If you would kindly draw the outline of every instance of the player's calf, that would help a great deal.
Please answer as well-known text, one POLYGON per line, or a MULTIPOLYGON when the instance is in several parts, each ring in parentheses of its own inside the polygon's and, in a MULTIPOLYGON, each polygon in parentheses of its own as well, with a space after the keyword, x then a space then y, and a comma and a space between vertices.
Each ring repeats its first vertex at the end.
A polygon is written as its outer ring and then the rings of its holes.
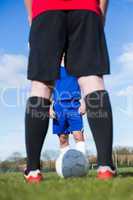
POLYGON ((40 171, 40 158, 41 152, 46 135, 48 129, 49 119, 49 112, 50 102, 49 98, 50 94, 50 90, 48 86, 43 83, 35 81, 33 81, 32 84, 31 95, 27 101, 25 116, 25 138, 27 157, 27 164, 25 173, 25 177, 28 182, 38 182, 42 180, 42 176, 37 172, 40 171))
POLYGON ((69 146, 69 135, 65 134, 60 134, 59 137, 60 147, 61 153, 65 153, 70 147, 69 146))
POLYGON ((84 135, 82 131, 74 131, 73 134, 74 140, 75 138, 76 145, 76 149, 84 154, 86 154, 86 150, 85 143, 84 135))

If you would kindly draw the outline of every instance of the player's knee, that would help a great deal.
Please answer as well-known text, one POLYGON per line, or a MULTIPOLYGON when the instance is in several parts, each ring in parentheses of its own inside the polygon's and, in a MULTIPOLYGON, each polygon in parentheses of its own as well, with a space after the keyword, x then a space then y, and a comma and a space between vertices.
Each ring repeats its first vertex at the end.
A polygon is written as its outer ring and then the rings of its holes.
POLYGON ((52 83, 46 82, 32 81, 31 94, 30 96, 36 96, 45 98, 49 99, 51 95, 52 89, 52 83))
POLYGON ((63 145, 64 145, 68 143, 68 136, 66 135, 61 135, 59 136, 60 144, 63 145))
POLYGON ((75 132, 73 133, 75 141, 77 142, 84 141, 84 136, 82 132, 80 131, 75 132))
POLYGON ((105 89, 103 77, 101 76, 96 75, 94 76, 95 75, 92 76, 80 77, 78 80, 79 85, 85 96, 95 91, 102 90, 104 90, 105 89))

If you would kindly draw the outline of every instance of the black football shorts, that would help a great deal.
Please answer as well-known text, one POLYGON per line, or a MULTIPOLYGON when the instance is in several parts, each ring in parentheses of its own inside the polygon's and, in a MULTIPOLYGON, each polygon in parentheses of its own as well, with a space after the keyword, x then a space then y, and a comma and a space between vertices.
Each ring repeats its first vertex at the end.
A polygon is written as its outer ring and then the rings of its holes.
POLYGON ((69 11, 58 10, 54 11, 47 11, 36 17, 33 21, 31 27, 29 39, 30 46, 30 50, 28 66, 28 80, 45 81, 52 81, 58 79, 60 76, 60 66, 63 53, 65 53, 65 66, 69 74, 78 77, 92 75, 102 75, 110 73, 110 68, 108 52, 105 38, 104 29, 102 24, 101 19, 95 12, 84 10, 73 10, 69 11))

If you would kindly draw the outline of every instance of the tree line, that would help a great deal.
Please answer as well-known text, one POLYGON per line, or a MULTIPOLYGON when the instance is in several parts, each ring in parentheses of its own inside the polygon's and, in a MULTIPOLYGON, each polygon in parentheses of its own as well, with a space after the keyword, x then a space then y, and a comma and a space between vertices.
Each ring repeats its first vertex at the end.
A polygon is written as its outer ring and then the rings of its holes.
MULTIPOLYGON (((21 172, 25 169, 26 165, 26 158, 24 158, 19 152, 15 152, 5 160, 4 161, 0 161, 0 172, 21 172)), ((113 158, 115 165, 117 168, 122 167, 133 167, 133 148, 125 147, 115 147, 113 151, 113 158)), ((54 151, 50 150, 52 151, 45 151, 42 155, 42 160, 41 162, 42 168, 45 172, 54 171, 55 171, 55 161, 59 153, 58 151, 54 151)), ((97 167, 97 163, 96 156, 88 152, 88 159, 90 164, 90 168, 95 168, 97 167)))

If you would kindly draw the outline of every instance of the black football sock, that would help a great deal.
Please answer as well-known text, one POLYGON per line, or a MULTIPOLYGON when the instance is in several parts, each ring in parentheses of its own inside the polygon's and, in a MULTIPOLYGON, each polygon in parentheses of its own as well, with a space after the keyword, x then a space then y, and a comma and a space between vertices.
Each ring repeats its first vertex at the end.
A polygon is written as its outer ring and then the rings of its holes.
POLYGON ((112 157, 112 153, 113 133, 113 128, 112 115, 112 111, 109 97, 108 92, 104 90, 99 90, 101 91, 96 91, 87 95, 85 99, 86 103, 87 111, 87 116, 90 127, 95 141, 98 155, 98 165, 101 166, 109 166, 113 169, 114 169, 113 164, 112 157))
POLYGON ((32 170, 40 169, 40 156, 43 144, 47 133, 49 121, 49 111, 50 101, 47 99, 39 97, 30 97, 27 101, 26 111, 25 118, 25 139, 27 155, 27 170, 28 172, 32 170))

